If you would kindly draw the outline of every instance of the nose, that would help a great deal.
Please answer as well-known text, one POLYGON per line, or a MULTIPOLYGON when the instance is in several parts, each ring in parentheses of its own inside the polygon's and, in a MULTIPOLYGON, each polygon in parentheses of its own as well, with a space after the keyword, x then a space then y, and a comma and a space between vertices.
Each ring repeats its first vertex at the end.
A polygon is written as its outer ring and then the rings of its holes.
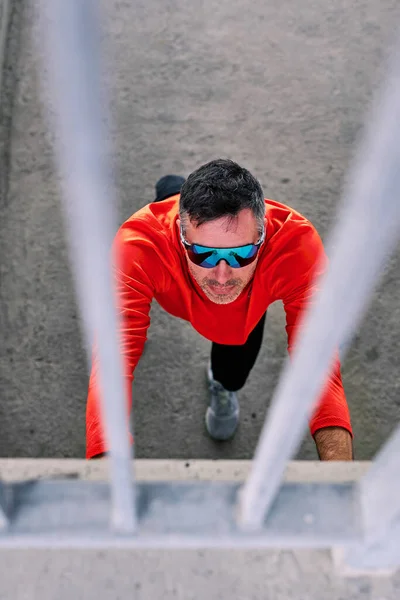
POLYGON ((232 269, 225 260, 221 260, 218 264, 213 270, 213 274, 220 285, 223 285, 231 278, 232 274, 232 269))

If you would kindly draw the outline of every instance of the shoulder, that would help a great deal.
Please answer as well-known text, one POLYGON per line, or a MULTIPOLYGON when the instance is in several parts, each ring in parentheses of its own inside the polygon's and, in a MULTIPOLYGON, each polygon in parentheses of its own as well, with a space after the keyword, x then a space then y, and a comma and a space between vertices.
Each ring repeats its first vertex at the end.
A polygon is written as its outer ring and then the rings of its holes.
POLYGON ((271 282, 279 288, 283 285, 296 285, 302 281, 310 280, 316 273, 317 266, 325 266, 325 255, 322 241, 314 225, 302 214, 290 207, 274 201, 266 200, 266 215, 267 235, 265 251, 266 266, 272 278, 271 282))
POLYGON ((179 196, 160 202, 148 204, 131 215, 120 227, 115 236, 114 245, 120 247, 151 248, 161 251, 164 245, 173 238, 175 224, 178 214, 178 202, 179 196))
MULTIPOLYGON (((178 206, 179 196, 160 202, 148 204, 133 214, 120 226, 114 238, 113 247, 114 258, 122 270, 129 272, 139 269, 148 275, 152 274, 156 277, 160 277, 163 270, 164 259, 174 252, 174 247, 176 243, 176 221, 178 214, 178 206)), ((170 262, 174 264, 171 257, 170 262)))
POLYGON ((266 208, 267 248, 277 256, 300 259, 313 262, 315 259, 315 253, 319 254, 323 248, 321 239, 315 227, 307 218, 297 211, 289 206, 270 200, 266 200, 266 208))
POLYGON ((161 236, 168 236, 169 232, 173 229, 178 214, 179 206, 179 195, 174 197, 160 202, 149 203, 131 215, 121 226, 117 233, 120 240, 127 243, 131 240, 143 241, 147 239, 157 238, 161 236))

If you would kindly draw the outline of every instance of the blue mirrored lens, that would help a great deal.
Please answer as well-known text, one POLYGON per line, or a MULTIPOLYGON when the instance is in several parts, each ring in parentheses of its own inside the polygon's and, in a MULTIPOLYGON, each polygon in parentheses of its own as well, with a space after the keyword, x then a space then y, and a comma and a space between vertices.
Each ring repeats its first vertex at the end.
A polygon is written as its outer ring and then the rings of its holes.
POLYGON ((257 253, 259 246, 252 244, 234 248, 219 249, 215 248, 208 248, 194 244, 190 247, 189 258, 196 264, 205 268, 214 268, 221 260, 225 260, 232 268, 239 268, 251 263, 257 253))

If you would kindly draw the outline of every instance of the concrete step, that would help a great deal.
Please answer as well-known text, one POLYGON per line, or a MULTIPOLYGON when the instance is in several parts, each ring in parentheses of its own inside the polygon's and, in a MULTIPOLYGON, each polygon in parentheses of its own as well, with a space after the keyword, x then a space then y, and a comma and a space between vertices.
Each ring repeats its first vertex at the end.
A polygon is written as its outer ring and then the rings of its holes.
MULTIPOLYGON (((244 481, 249 474, 252 461, 242 460, 218 460, 136 459, 132 464, 137 480, 144 481, 188 481, 192 480, 213 481, 244 481)), ((14 481, 34 478, 61 477, 70 477, 88 480, 108 480, 108 459, 90 461, 78 459, 12 459, 2 458, 0 462, 0 479, 7 481, 14 481)), ((371 463, 367 461, 342 462, 292 461, 287 464, 284 480, 288 482, 324 482, 339 483, 357 480, 366 473, 371 463)))

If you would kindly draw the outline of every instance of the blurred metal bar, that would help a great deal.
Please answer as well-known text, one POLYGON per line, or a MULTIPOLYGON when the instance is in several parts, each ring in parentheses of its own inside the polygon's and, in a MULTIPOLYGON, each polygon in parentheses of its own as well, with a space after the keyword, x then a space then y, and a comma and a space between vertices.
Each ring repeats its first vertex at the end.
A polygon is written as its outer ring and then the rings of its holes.
POLYGON ((363 476, 359 483, 360 506, 362 511, 363 544, 353 548, 344 557, 345 563, 354 568, 370 568, 371 563, 378 566, 393 567, 398 566, 400 559, 400 425, 389 440, 378 453, 367 474, 363 476))
POLYGON ((330 268, 321 280, 321 290, 305 318, 291 361, 287 360, 258 443, 251 472, 241 494, 240 521, 245 528, 256 528, 260 526, 278 491, 287 461, 293 456, 299 446, 302 436, 331 366, 335 350, 339 345, 343 347, 343 355, 366 310, 374 287, 379 279, 388 256, 395 246, 400 230, 400 204, 399 200, 400 180, 400 59, 398 46, 390 64, 390 76, 367 124, 366 138, 357 157, 345 195, 340 217, 328 244, 328 255, 331 259, 330 268))
POLYGON ((93 0, 42 0, 43 35, 47 44, 44 69, 49 68, 50 105, 55 114, 55 130, 59 164, 63 186, 63 201, 73 269, 88 351, 96 337, 96 345, 106 438, 111 449, 112 525, 120 531, 132 531, 136 523, 125 395, 119 346, 110 250, 117 227, 117 220, 107 152, 108 137, 104 122, 107 114, 101 83, 99 31, 97 2, 93 0))
POLYGON ((3 63, 7 40, 7 36, 10 19, 11 9, 11 4, 10 0, 3 0, 0 4, 0 92, 2 89, 3 63))
POLYGON ((0 535, 0 548, 20 547, 61 548, 131 548, 176 549, 205 547, 210 548, 326 548, 332 545, 346 546, 360 541, 363 537, 358 523, 359 507, 354 501, 354 482, 333 484, 285 483, 280 490, 276 507, 269 514, 260 531, 248 534, 237 526, 235 517, 238 483, 224 482, 136 482, 139 527, 138 533, 134 535, 119 535, 109 530, 108 514, 110 487, 102 482, 59 480, 37 480, 8 484, 14 498, 15 509, 8 530, 0 535))
POLYGON ((389 440, 378 453, 369 470, 359 483, 363 510, 366 538, 369 542, 377 539, 387 534, 391 527, 393 522, 400 518, 400 425, 389 440))
POLYGON ((5 528, 6 528, 8 524, 7 511, 7 497, 6 493, 8 488, 7 489, 7 485, 0 480, 0 531, 5 528))

